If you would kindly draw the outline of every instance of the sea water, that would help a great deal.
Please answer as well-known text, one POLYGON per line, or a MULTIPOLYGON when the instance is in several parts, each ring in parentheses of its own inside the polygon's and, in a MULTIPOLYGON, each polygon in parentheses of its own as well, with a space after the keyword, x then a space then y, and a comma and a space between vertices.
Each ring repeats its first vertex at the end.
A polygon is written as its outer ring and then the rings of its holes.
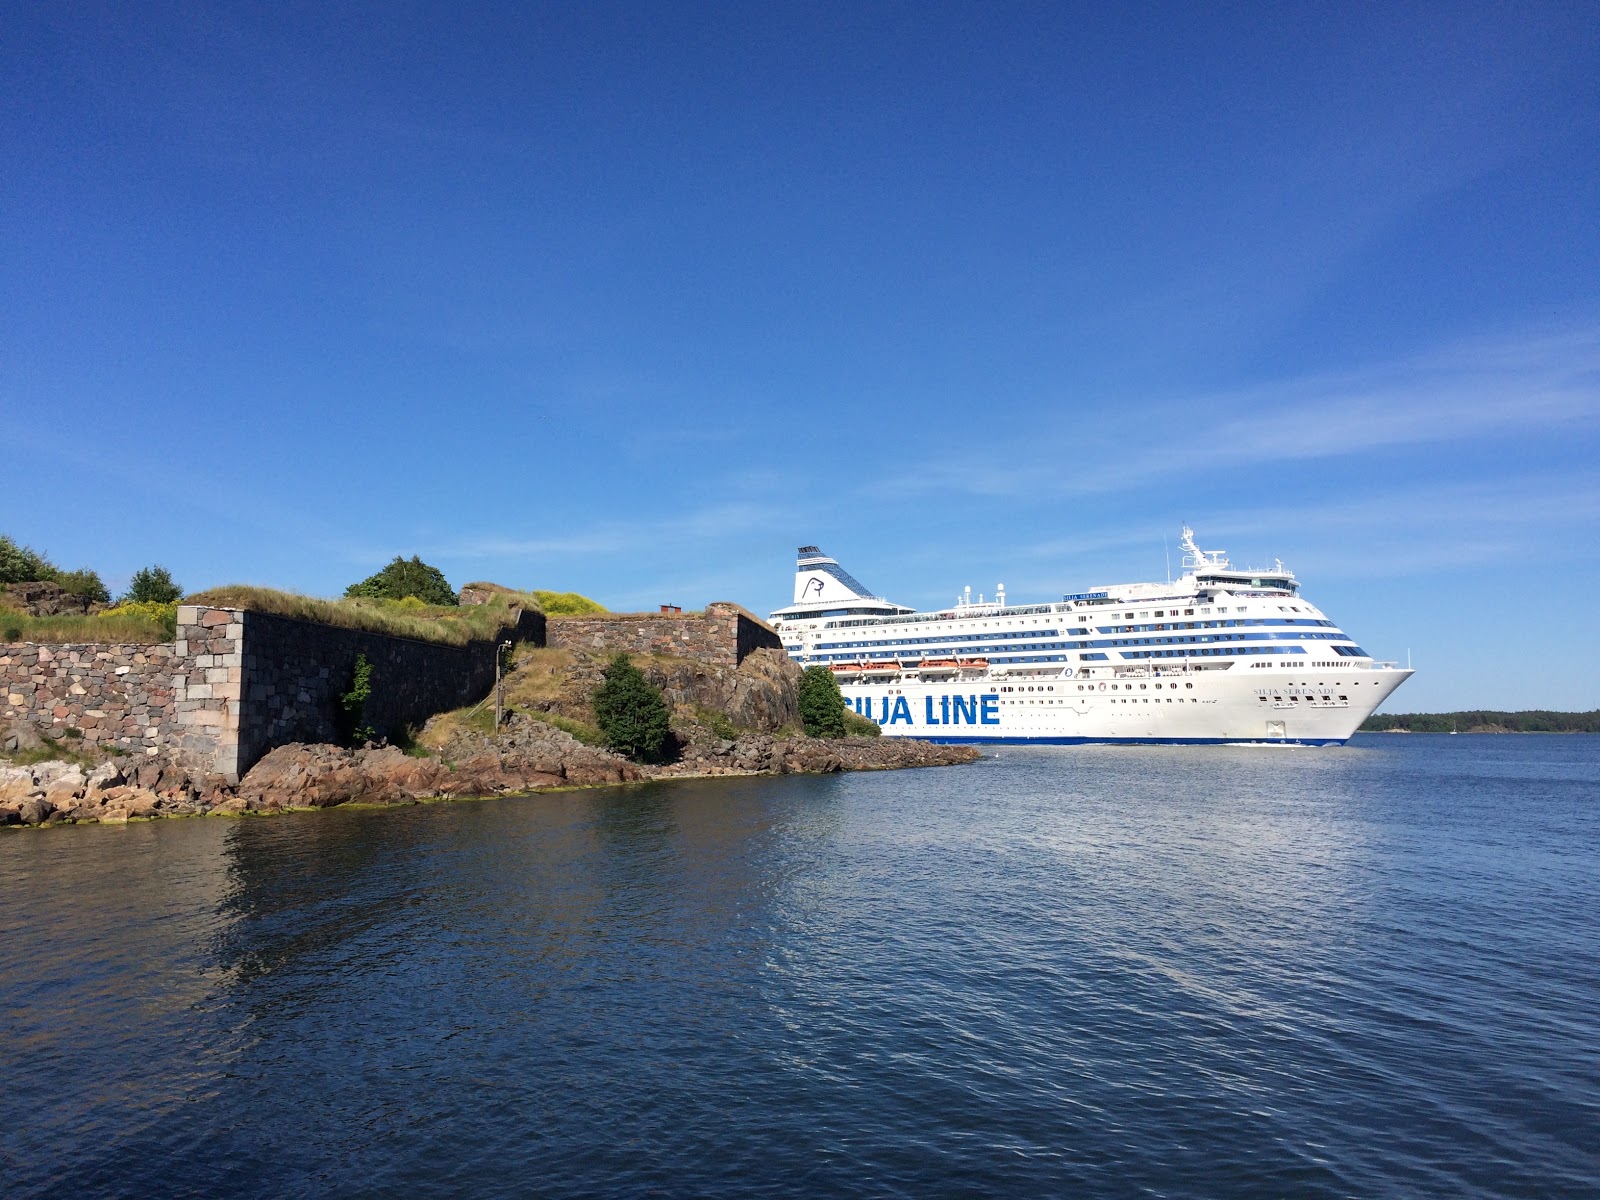
POLYGON ((9 832, 0 838, 1 1192, 8 1196, 1590 1196, 1600 1188, 1600 737, 1364 736, 1343 749, 1085 747, 1006 750, 968 767, 854 775, 700 781, 403 808, 9 832))

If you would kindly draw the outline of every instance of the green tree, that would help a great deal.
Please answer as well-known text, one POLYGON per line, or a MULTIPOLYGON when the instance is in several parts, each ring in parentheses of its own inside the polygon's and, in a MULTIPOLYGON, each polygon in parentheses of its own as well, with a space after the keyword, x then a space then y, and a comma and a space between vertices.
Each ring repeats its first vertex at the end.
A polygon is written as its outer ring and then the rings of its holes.
POLYGON ((174 582, 168 569, 158 564, 135 572, 126 591, 120 598, 121 603, 140 603, 171 604, 180 599, 183 593, 181 586, 174 582))
POLYGON ((440 570, 423 562, 416 555, 408 561, 397 555, 394 560, 379 572, 358 583, 350 585, 345 592, 346 597, 362 597, 374 599, 398 600, 414 597, 428 604, 455 607, 458 599, 440 570))
POLYGON ((592 701, 597 722, 610 748, 640 761, 659 762, 665 759, 671 744, 668 707, 661 694, 630 661, 626 654, 618 654, 612 658, 604 672, 604 680, 592 701))
POLYGON ((826 667, 812 666, 805 669, 798 688, 798 702, 800 715, 807 735, 812 737, 837 738, 846 735, 846 710, 841 692, 832 671, 826 667))

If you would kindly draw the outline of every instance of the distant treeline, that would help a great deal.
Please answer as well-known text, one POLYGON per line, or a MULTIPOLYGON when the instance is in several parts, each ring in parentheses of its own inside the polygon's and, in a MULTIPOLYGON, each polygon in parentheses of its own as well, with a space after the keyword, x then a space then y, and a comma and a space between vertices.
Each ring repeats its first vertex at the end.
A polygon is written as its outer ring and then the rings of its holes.
POLYGON ((1421 733, 1446 733, 1453 729, 1463 732, 1480 731, 1539 733, 1600 733, 1600 710, 1585 712, 1555 712, 1542 710, 1515 712, 1473 710, 1435 714, 1375 714, 1362 723, 1360 729, 1369 733, 1398 729, 1421 733))

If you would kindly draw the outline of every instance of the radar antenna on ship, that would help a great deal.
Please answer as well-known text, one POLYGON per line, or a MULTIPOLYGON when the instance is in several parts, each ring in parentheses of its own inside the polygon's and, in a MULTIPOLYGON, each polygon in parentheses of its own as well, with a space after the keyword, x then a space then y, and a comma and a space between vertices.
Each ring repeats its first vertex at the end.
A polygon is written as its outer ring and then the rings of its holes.
POLYGON ((1181 545, 1185 553, 1183 564, 1186 569, 1226 568, 1230 565, 1224 550, 1207 551, 1200 549, 1195 540, 1192 528, 1185 525, 1182 529, 1181 545))

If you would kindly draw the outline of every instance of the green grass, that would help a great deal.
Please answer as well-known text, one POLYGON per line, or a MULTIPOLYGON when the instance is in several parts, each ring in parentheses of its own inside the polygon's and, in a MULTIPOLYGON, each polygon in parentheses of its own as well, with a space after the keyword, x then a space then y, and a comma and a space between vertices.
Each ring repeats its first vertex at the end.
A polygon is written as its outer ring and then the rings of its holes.
POLYGON ((525 711, 524 715, 564 731, 586 746, 604 747, 606 741, 605 736, 597 726, 555 713, 540 711, 525 711))
POLYGON ((461 607, 424 605, 414 600, 389 601, 360 598, 328 600, 275 589, 245 585, 227 585, 187 596, 182 603, 245 609, 313 622, 459 646, 474 640, 492 640, 512 625, 514 609, 533 607, 523 593, 508 592, 495 595, 488 603, 461 607))
POLYGON ((0 751, 0 762, 18 766, 26 766, 48 761, 60 761, 77 765, 86 772, 108 757, 125 757, 129 751, 124 747, 108 744, 90 748, 82 739, 81 732, 69 728, 59 737, 52 734, 44 735, 41 745, 29 749, 12 751, 0 751))
POLYGON ((83 643, 152 645, 172 640, 173 635, 164 621, 142 613, 106 613, 91 615, 76 614, 44 617, 34 617, 0 607, 0 643, 74 644, 83 643))
POLYGON ((695 710, 695 720, 700 725, 724 740, 735 740, 742 734, 740 728, 724 713, 708 708, 697 706, 695 710))

